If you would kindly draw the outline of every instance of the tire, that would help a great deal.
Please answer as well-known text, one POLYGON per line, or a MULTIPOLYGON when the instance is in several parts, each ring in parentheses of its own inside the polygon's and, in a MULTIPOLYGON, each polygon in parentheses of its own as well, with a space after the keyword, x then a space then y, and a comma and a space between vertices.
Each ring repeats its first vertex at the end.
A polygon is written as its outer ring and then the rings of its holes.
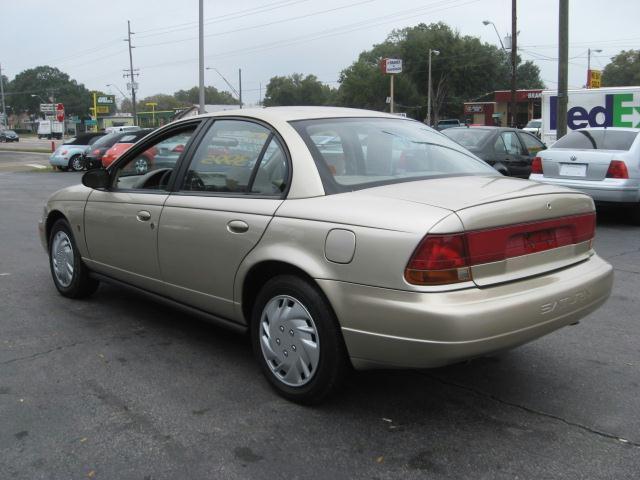
POLYGON ((630 217, 631 223, 635 225, 640 226, 640 204, 631 207, 630 213, 630 217))
POLYGON ((68 165, 68 169, 73 171, 76 172, 83 171, 84 169, 84 165, 82 161, 81 155, 75 155, 70 158, 68 165))
POLYGON ((82 261, 69 225, 65 219, 59 219, 54 224, 51 230, 48 247, 50 268, 54 284, 59 293, 66 297, 78 299, 88 297, 96 291, 99 285, 97 280, 90 278, 89 271, 82 261))
POLYGON ((339 387, 349 370, 349 362, 339 326, 332 309, 320 291, 303 278, 292 275, 282 275, 273 278, 266 283, 259 293, 253 308, 251 323, 251 339, 254 353, 270 385, 282 396, 294 402, 307 405, 318 404, 339 387))

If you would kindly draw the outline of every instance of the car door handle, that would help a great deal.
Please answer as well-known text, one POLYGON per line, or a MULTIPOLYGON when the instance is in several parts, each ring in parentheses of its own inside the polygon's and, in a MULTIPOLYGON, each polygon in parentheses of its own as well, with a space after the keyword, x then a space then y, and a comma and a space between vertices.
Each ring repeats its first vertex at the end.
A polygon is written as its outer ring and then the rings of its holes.
POLYGON ((136 217, 138 221, 144 222, 149 220, 151 219, 151 215, 150 212, 143 210, 142 210, 138 212, 136 217))
POLYGON ((237 234, 240 233, 244 233, 248 231, 249 227, 249 226, 246 222, 239 220, 233 220, 227 223, 227 230, 231 233, 237 234))

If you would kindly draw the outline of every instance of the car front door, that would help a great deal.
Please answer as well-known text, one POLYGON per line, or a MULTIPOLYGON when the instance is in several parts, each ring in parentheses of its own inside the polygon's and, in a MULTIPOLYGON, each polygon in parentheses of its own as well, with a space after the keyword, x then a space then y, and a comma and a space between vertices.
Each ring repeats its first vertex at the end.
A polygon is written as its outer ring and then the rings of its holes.
POLYGON ((85 207, 84 227, 89 256, 88 263, 92 270, 148 290, 159 291, 161 278, 157 253, 157 235, 163 206, 169 194, 169 187, 176 176, 178 160, 184 152, 184 148, 173 156, 173 165, 165 162, 158 166, 152 161, 160 146, 177 138, 188 138, 193 135, 198 123, 189 123, 149 139, 134 147, 116 162, 110 171, 111 185, 109 189, 92 191, 85 207), (151 159, 144 170, 140 168, 141 159, 151 159))
POLYGON ((288 182, 290 168, 283 144, 268 126, 249 121, 236 119, 217 119, 204 136, 187 167, 183 169, 179 187, 168 197, 163 210, 158 237, 158 256, 167 295, 184 303, 225 318, 234 318, 233 290, 235 275, 241 261, 258 242, 283 199, 288 182))
POLYGON ((530 170, 530 160, 515 131, 505 131, 507 132, 502 132, 500 136, 504 144, 505 150, 504 163, 510 176, 528 177, 530 170))

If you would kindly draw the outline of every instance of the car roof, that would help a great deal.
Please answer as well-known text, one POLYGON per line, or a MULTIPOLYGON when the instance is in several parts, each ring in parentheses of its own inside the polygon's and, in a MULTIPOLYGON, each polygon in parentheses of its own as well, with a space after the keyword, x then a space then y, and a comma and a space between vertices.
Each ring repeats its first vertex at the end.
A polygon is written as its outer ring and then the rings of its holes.
POLYGON ((291 121, 312 119, 333 118, 350 118, 365 117, 386 118, 410 120, 399 116, 387 113, 361 109, 337 107, 301 106, 289 106, 285 107, 277 107, 255 108, 229 110, 204 114, 198 117, 239 116, 257 118, 268 122, 273 120, 282 121, 291 121))

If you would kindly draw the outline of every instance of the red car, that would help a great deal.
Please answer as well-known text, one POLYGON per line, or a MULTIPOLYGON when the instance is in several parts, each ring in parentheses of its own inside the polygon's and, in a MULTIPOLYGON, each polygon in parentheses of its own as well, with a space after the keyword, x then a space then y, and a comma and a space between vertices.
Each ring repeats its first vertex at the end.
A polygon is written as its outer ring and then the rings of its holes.
MULTIPOLYGON (((110 165, 126 151, 138 141, 150 133, 153 129, 144 129, 132 132, 126 134, 115 143, 111 148, 106 151, 101 160, 103 168, 106 168, 110 165)), ((136 161, 136 170, 140 172, 144 172, 148 171, 149 167, 152 163, 154 156, 153 152, 146 151, 142 154, 141 158, 136 161)))

